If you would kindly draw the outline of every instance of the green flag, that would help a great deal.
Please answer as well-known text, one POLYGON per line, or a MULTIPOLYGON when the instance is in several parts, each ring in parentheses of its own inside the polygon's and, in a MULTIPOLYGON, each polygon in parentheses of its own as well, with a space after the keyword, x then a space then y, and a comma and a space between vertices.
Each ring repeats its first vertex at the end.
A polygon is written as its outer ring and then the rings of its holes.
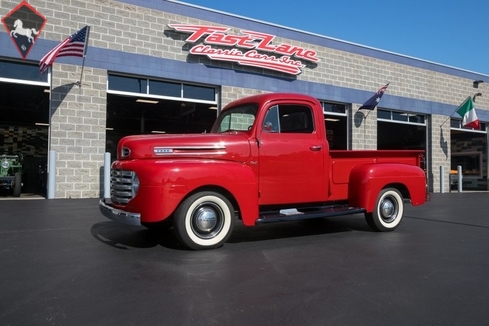
POLYGON ((480 129, 480 123, 475 110, 472 98, 469 96, 459 107, 456 111, 462 118, 462 124, 464 127, 468 127, 476 129, 480 129))

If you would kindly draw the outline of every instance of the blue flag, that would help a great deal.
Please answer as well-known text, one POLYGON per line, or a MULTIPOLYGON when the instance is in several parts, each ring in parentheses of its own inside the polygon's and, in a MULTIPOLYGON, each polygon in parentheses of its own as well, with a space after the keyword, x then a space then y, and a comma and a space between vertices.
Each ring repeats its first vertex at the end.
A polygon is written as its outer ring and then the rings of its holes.
POLYGON ((364 109, 368 110, 372 110, 375 109, 375 108, 380 101, 383 95, 387 88, 390 83, 388 83, 382 87, 371 97, 359 108, 359 110, 364 109))

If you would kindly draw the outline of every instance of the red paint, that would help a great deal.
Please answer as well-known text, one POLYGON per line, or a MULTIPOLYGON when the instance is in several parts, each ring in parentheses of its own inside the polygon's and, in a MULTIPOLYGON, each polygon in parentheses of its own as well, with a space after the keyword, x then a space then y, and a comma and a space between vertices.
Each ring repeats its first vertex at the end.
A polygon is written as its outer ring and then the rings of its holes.
MULTIPOLYGON (((421 151, 330 151, 327 140, 322 107, 316 99, 306 95, 282 93, 273 93, 253 96, 230 103, 221 112, 220 119, 237 107, 256 107, 256 117, 248 121, 240 130, 219 132, 219 118, 210 133, 181 135, 142 135, 125 137, 118 144, 119 159, 114 162, 112 168, 133 171, 137 174, 140 184, 138 194, 126 205, 115 205, 115 207, 129 212, 141 213, 141 222, 154 222, 169 218, 184 198, 196 191, 206 188, 212 188, 233 198, 243 223, 248 226, 254 225, 261 210, 271 206, 275 208, 314 205, 327 205, 339 202, 348 202, 349 206, 363 208, 372 213, 378 192, 388 186, 405 189, 410 195, 413 206, 423 204, 426 198, 426 178, 421 166, 421 151), (309 132, 300 133, 272 132, 274 126, 263 127, 268 110, 277 106, 281 108, 307 108, 306 112, 312 112, 312 125, 309 132), (122 158, 123 148, 130 149, 129 156, 122 158)), ((286 131, 284 119, 281 130, 286 131)))

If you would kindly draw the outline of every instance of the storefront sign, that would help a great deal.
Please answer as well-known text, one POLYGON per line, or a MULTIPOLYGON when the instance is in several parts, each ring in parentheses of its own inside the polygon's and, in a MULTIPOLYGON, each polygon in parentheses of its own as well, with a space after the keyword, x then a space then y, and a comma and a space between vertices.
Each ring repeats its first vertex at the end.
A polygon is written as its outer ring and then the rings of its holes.
POLYGON ((235 35, 226 33, 230 28, 225 27, 183 24, 169 24, 168 27, 174 30, 181 32, 190 33, 190 35, 185 41, 189 43, 196 43, 201 39, 203 42, 192 47, 189 52, 195 55, 202 55, 214 60, 232 62, 242 65, 262 68, 281 72, 296 75, 300 74, 305 66, 304 61, 315 63, 320 61, 316 51, 298 46, 282 43, 277 45, 273 45, 274 35, 245 30, 240 31, 241 35, 235 35))
POLYGON ((43 28, 47 20, 45 17, 25 1, 24 1, 2 18, 2 22, 22 57, 25 60, 36 40, 43 28))

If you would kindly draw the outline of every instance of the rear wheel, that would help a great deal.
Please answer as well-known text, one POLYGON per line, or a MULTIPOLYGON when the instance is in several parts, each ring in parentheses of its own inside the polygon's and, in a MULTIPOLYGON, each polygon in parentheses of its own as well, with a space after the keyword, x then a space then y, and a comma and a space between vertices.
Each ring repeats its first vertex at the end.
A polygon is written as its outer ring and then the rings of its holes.
POLYGON ((385 188, 379 194, 375 206, 374 211, 370 213, 365 213, 366 220, 370 227, 377 231, 393 231, 401 222, 403 215, 404 205, 402 196, 399 191, 393 188, 385 188))
POLYGON ((22 172, 17 172, 16 171, 15 176, 13 191, 13 197, 20 197, 21 193, 22 180, 21 173, 22 172))
POLYGON ((194 194, 182 202, 175 212, 173 226, 177 237, 183 245, 194 250, 216 248, 222 246, 231 234, 234 223, 234 209, 231 203, 226 197, 219 193, 210 191, 205 191, 194 194))

